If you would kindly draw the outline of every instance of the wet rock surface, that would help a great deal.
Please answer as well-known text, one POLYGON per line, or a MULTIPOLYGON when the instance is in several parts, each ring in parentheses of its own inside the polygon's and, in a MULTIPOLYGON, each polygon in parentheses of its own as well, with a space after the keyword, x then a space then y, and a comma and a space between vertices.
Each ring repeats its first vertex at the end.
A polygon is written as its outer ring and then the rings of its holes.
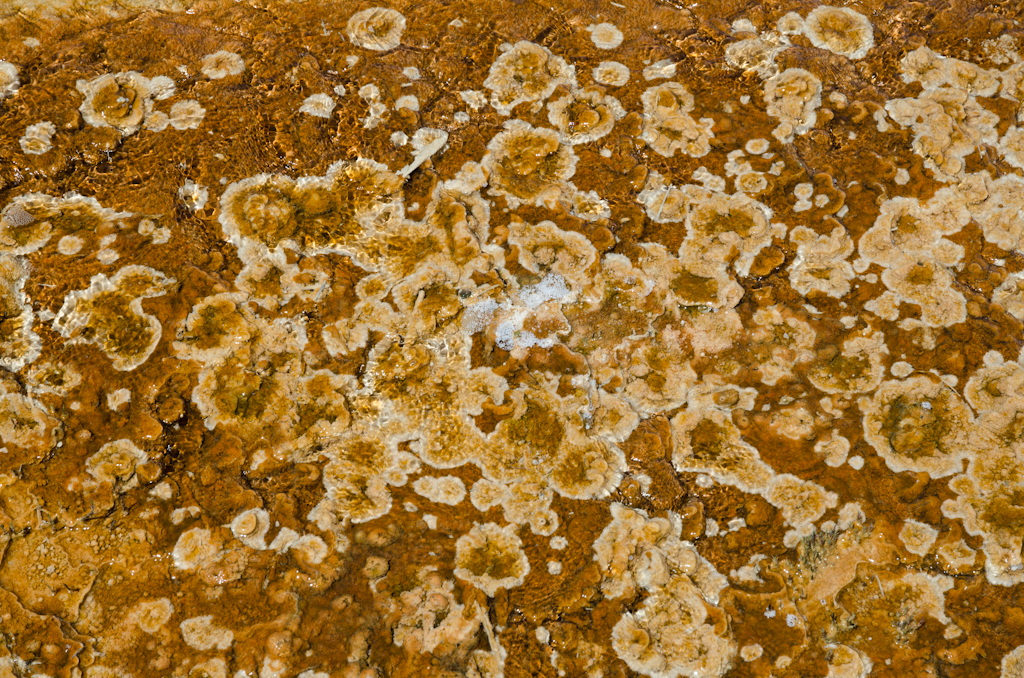
POLYGON ((641 2, 597 4, 266 2, 132 0, 115 6, 14 0, 0 19, 0 677, 361 678, 381 677, 1024 676, 1024 174, 1024 11, 1014 3, 772 4, 641 2))

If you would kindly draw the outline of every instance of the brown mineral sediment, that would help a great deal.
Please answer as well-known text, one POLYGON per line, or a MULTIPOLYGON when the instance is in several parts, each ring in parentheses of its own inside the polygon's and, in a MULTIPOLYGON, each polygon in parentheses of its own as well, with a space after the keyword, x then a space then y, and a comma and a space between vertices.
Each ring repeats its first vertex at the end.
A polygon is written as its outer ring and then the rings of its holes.
POLYGON ((1011 3, 797 4, 564 3, 243 3, 224 0, 9 0, 0 11, 0 677, 171 678, 857 677, 1024 676, 1024 425, 1024 210, 1024 59, 1019 8, 1011 3))

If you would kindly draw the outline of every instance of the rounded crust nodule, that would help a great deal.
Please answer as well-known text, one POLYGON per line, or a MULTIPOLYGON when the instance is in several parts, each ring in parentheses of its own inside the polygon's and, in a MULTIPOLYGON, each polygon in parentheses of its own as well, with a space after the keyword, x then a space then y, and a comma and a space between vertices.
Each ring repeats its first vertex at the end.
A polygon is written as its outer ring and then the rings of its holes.
POLYGON ((626 66, 618 62, 612 61, 605 61, 600 63, 593 69, 592 76, 596 82, 603 85, 616 87, 620 87, 626 84, 630 77, 630 71, 626 66))
POLYGON ((702 157, 710 151, 710 140, 714 135, 712 129, 714 121, 707 117, 696 121, 688 114, 694 109, 694 97, 682 84, 675 82, 667 82, 647 89, 641 97, 644 108, 644 126, 640 139, 644 141, 657 153, 666 157, 672 157, 678 150, 692 157, 702 157))
POLYGON ((626 112, 616 98, 593 91, 576 91, 548 104, 548 120, 560 130, 560 135, 563 142, 572 145, 589 143, 607 135, 612 129, 616 121, 624 117, 626 112))
POLYGON ((201 72, 212 80, 222 79, 227 77, 241 74, 245 69, 245 63, 242 57, 236 53, 225 50, 221 50, 204 57, 202 61, 201 72))
POLYGON ((0 60, 0 101, 10 97, 17 93, 20 85, 19 70, 17 66, 4 60, 0 60))
POLYGON ((874 47, 873 28, 868 18, 852 9, 822 5, 811 11, 804 21, 803 31, 814 46, 854 59, 861 59, 874 47))
POLYGON ((158 76, 151 79, 133 71, 101 75, 91 81, 79 80, 75 86, 85 97, 79 109, 86 123, 95 127, 112 127, 125 136, 133 134, 140 129, 147 116, 153 112, 153 100, 164 100, 175 93, 175 82, 166 76, 158 76))
POLYGON ((817 119, 817 110, 821 103, 822 84, 819 78, 809 71, 799 68, 789 68, 765 81, 764 94, 767 114, 780 120, 780 124, 772 133, 782 143, 790 143, 796 135, 806 134, 814 125, 817 119))
POLYGON ((559 135, 556 131, 545 128, 535 128, 522 120, 511 120, 505 123, 505 130, 495 135, 487 145, 487 153, 480 162, 488 174, 492 190, 504 196, 511 206, 516 206, 520 204, 553 206, 568 188, 567 181, 575 174, 577 158, 571 146, 561 143, 559 135))
POLYGON ((483 86, 492 91, 491 104, 502 115, 510 115, 513 108, 522 103, 530 103, 547 99, 560 84, 572 90, 576 87, 575 68, 543 46, 527 41, 519 41, 497 58, 491 67, 483 86))
POLYGON ((467 533, 457 540, 454 572, 455 576, 474 585, 490 597, 494 596, 499 589, 520 586, 530 571, 530 567, 520 539, 515 533, 516 525, 508 525, 503 528, 494 523, 477 524, 467 533))
POLYGON ((920 375, 904 380, 885 381, 870 399, 865 398, 860 401, 865 439, 877 452, 894 472, 910 471, 927 473, 934 478, 948 476, 961 471, 961 460, 969 455, 975 443, 972 434, 974 418, 969 407, 957 393, 939 381, 928 376, 920 375))
POLYGON ((620 29, 613 24, 606 22, 588 26, 586 30, 590 33, 591 40, 596 47, 604 50, 617 48, 623 41, 623 35, 620 29))
POLYGON ((406 20, 404 16, 394 9, 379 7, 373 7, 358 12, 348 19, 346 30, 350 39, 356 46, 375 51, 388 51, 395 48, 400 44, 401 38, 406 26, 406 20))

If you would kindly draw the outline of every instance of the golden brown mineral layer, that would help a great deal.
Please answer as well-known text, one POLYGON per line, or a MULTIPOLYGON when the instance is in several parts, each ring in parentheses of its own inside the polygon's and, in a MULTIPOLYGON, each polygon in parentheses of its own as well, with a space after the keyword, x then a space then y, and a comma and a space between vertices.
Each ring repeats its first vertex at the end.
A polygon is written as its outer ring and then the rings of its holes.
POLYGON ((335 0, 8 0, 0 15, 0 678, 632 678, 1024 677, 1024 7, 1019 2, 683 3, 670 0, 360 4, 335 0))

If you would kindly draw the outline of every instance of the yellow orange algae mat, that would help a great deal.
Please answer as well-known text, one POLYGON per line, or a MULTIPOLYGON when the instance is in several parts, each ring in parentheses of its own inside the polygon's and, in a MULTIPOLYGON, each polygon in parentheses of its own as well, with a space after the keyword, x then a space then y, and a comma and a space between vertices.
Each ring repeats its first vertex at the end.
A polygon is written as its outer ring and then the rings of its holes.
POLYGON ((12 0, 0 12, 0 678, 608 678, 1024 676, 1024 38, 1020 3, 861 2, 842 7, 809 3, 438 1, 371 6, 358 2, 12 0))

